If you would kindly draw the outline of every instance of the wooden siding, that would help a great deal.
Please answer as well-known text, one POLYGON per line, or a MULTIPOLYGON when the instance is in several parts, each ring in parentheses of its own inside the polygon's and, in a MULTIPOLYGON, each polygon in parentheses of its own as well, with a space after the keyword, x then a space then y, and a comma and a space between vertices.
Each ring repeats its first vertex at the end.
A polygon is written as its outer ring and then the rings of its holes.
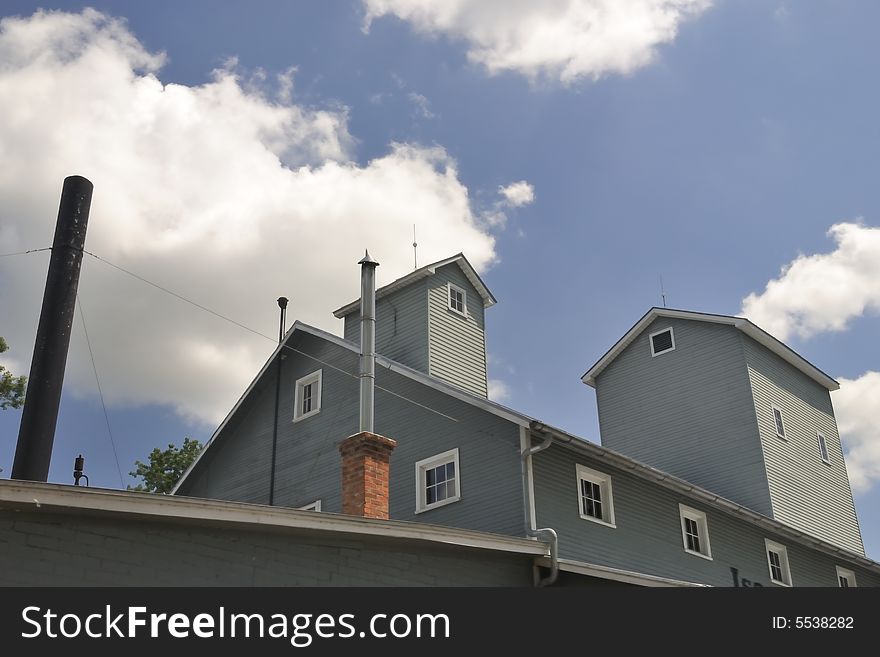
POLYGON ((763 445, 772 506, 773 518, 841 547, 864 554, 864 548, 859 528, 839 435, 829 393, 826 389, 792 367, 780 358, 747 336, 741 335, 754 401, 754 408, 763 445), (774 404, 782 410, 786 440, 777 437, 772 408, 774 404), (825 435, 830 463, 822 462, 818 446, 817 431, 825 435))
POLYGON ((464 275, 458 265, 454 263, 438 269, 435 275, 427 278, 429 314, 429 374, 484 397, 488 395, 485 337, 484 309, 482 298, 464 275), (449 282, 467 291, 466 318, 448 308, 448 286, 449 282))
MULTIPOLYGON (((428 373, 428 327, 427 288, 426 281, 422 279, 396 292, 377 301, 376 312, 376 349, 378 353, 421 372, 428 373)), ((360 311, 355 311, 344 318, 344 338, 356 344, 360 345, 360 311)))
POLYGON ((766 586, 777 586, 770 582, 764 542, 765 537, 786 546, 794 586, 837 586, 835 565, 855 571, 858 586, 880 586, 880 575, 853 564, 761 529, 743 520, 657 486, 560 445, 555 445, 533 457, 537 522, 539 527, 553 527, 560 534, 560 557, 661 576, 719 586, 734 586, 731 568, 735 568, 741 586, 743 579, 766 586), (611 476, 616 529, 580 518, 576 471, 577 463, 611 476), (679 512, 679 502, 706 513, 712 561, 684 552, 679 512))
POLYGON ((768 516, 772 510, 755 415, 739 331, 731 326, 658 317, 597 378, 596 387, 601 436, 603 445, 710 490, 768 516), (648 335, 668 327, 674 328, 675 350, 652 357, 648 335))
MULTIPOLYGON (((377 376, 375 431, 399 442, 391 457, 390 518, 445 525, 518 536, 523 535, 523 514, 519 456, 519 428, 515 424, 379 366, 377 376), (415 515, 415 462, 456 447, 460 453, 461 501, 415 515)), ((278 442, 275 501, 278 506, 300 507, 321 498, 323 511, 341 512, 341 466, 337 443, 358 430, 358 379, 350 375, 357 372, 357 354, 313 336, 297 333, 293 346, 302 353, 290 353, 284 364, 278 442), (298 422, 292 422, 294 381, 320 367, 323 373, 321 412, 298 422)), ((268 502, 272 411, 274 407, 274 368, 269 368, 261 381, 178 492, 184 495, 261 503, 268 502)))

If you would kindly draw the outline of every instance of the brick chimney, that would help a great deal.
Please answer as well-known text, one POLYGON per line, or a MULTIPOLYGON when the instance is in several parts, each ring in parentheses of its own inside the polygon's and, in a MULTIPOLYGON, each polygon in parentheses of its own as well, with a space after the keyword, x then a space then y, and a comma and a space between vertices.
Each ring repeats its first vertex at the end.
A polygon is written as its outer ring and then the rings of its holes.
POLYGON ((390 455, 397 444, 394 440, 364 430, 347 438, 338 446, 342 459, 342 512, 346 514, 379 519, 389 519, 389 489, 390 455))

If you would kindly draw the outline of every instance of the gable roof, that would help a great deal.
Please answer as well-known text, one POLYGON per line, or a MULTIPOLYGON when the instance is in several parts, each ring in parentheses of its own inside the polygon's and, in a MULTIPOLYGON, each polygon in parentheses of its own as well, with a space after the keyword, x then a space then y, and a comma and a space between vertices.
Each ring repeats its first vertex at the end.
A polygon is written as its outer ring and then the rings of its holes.
MULTIPOLYGON (((376 290, 376 299, 378 300, 414 282, 435 274, 437 269, 453 263, 457 264, 463 273, 480 295, 483 301, 484 309, 496 304, 496 300, 476 271, 463 254, 460 253, 454 256, 426 265, 376 290)), ((360 309, 360 299, 356 299, 333 312, 335 317, 340 319, 360 309)))
POLYGON ((812 379, 830 391, 839 390, 838 382, 798 354, 786 345, 747 319, 740 317, 653 307, 590 368, 582 377, 582 382, 595 388, 596 377, 657 318, 681 319, 721 324, 735 327, 774 353, 812 379))
MULTIPOLYGON (((377 365, 395 372, 509 421, 540 436, 552 437, 555 442, 577 452, 596 458, 629 472, 637 477, 724 511, 765 529, 776 532, 831 555, 841 557, 880 573, 880 564, 864 556, 834 545, 786 525, 684 480, 608 448, 542 422, 497 403, 442 381, 377 354, 377 365)), ((328 341, 355 354, 359 354, 359 346, 336 335, 297 321, 290 329, 238 401, 173 488, 171 494, 176 494, 180 486, 190 474, 282 349, 287 348, 287 343, 295 333, 300 332, 328 341)), ((652 311, 674 312, 683 315, 703 315, 699 313, 653 308, 652 311)), ((726 316, 707 315, 721 318, 726 316)))
MULTIPOLYGON (((288 331, 244 392, 212 435, 201 451, 173 487, 171 494, 175 494, 220 434, 282 350, 289 348, 288 343, 296 332, 308 334, 330 342, 355 354, 361 353, 359 345, 312 326, 296 321, 288 331)), ((534 419, 499 404, 411 368, 376 353, 376 365, 395 372, 455 398, 480 408, 523 427, 527 427, 534 419)))

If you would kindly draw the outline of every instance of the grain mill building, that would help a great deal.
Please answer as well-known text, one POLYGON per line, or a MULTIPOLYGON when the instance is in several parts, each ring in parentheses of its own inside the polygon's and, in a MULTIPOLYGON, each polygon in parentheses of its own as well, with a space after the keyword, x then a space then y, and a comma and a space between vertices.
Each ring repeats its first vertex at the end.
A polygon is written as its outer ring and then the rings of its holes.
POLYGON ((362 403, 361 303, 355 300, 334 312, 344 323, 342 337, 296 322, 174 490, 180 496, 379 517, 536 540, 551 546, 539 574, 544 584, 611 581, 650 585, 774 586, 874 586, 880 584, 880 564, 866 559, 829 392, 838 388, 834 380, 747 319, 653 307, 585 373, 582 381, 596 390, 602 447, 489 400, 484 313, 497 301, 462 253, 419 269, 375 291, 375 368, 374 427, 368 435, 392 439, 353 446, 345 438, 359 433, 362 403), (354 459, 365 462, 358 501, 349 486, 354 459))

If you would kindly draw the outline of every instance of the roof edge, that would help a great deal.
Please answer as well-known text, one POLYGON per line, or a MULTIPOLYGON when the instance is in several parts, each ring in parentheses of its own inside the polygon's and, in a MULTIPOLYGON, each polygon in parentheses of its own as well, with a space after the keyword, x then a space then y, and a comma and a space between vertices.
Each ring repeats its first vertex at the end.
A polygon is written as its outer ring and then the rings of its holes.
MULTIPOLYGON (((483 299, 484 309, 497 303, 496 299, 462 252, 448 258, 421 267, 383 286, 376 290, 376 300, 380 299, 421 279, 434 274, 438 268, 454 263, 458 264, 462 271, 483 299)), ((333 315, 340 319, 358 310, 360 302, 359 298, 333 311, 333 315)))
POLYGON ((114 514, 127 514, 137 517, 164 518, 209 523, 227 523, 244 526, 290 530, 322 531, 350 535, 362 535, 393 539, 414 540, 472 548, 493 550, 537 556, 547 556, 549 549, 546 544, 522 537, 515 537, 425 523, 395 520, 380 520, 333 513, 308 511, 272 506, 196 498, 170 496, 157 494, 13 480, 0 480, 0 504, 30 507, 44 511, 56 509, 91 515, 114 514))
POLYGON ((660 317, 724 324, 735 327, 774 353, 807 376, 830 391, 839 390, 839 383, 785 344, 746 318, 742 317, 656 307, 652 307, 581 377, 583 383, 595 388, 596 378, 616 357, 638 337, 651 322, 660 317))
POLYGON ((589 442, 562 430, 540 422, 534 422, 530 430, 547 434, 554 440, 558 439, 565 446, 598 459, 603 459, 611 465, 633 473, 634 475, 691 498, 742 518, 769 531, 786 536, 820 551, 851 562, 880 574, 880 563, 874 561, 866 556, 838 546, 778 521, 767 517, 755 511, 669 473, 665 472, 601 445, 589 442))

